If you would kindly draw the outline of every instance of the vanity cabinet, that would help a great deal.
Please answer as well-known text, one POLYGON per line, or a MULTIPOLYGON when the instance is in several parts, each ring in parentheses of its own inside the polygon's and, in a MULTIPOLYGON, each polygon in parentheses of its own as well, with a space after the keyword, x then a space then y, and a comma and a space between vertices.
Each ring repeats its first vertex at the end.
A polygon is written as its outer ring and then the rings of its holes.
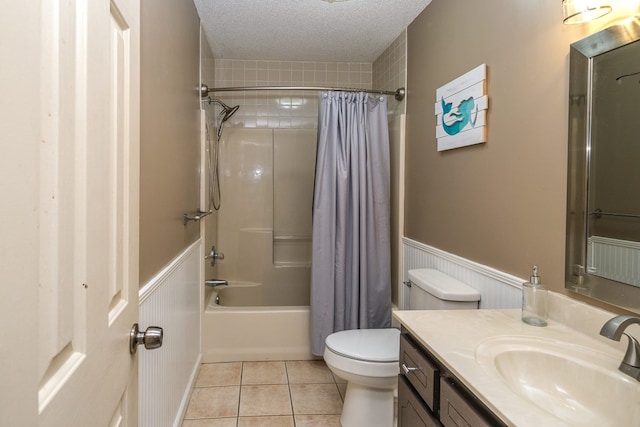
POLYGON ((441 427, 442 425, 433 414, 426 406, 403 375, 400 375, 398 381, 398 427, 441 427))
POLYGON ((468 390, 432 355, 423 347, 403 328, 401 333, 399 362, 401 371, 398 380, 398 427, 495 427, 506 425, 501 421, 468 390))

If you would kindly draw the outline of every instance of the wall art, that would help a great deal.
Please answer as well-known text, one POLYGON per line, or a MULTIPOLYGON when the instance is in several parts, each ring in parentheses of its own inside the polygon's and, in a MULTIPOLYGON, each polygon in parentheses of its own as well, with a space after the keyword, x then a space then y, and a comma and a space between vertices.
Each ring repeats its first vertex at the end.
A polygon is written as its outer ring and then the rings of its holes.
POLYGON ((437 89, 436 94, 435 113, 437 117, 436 134, 438 152, 486 142, 486 114, 488 107, 488 99, 486 91, 486 80, 487 68, 485 63, 437 89))

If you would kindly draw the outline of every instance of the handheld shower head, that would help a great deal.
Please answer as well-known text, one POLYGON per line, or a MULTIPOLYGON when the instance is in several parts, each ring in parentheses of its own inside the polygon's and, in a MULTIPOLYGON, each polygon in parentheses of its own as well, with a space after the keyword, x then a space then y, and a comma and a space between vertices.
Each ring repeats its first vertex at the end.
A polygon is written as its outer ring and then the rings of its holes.
POLYGON ((213 98, 209 97, 209 104, 213 103, 217 103, 222 107, 222 111, 220 112, 218 117, 221 118, 222 123, 226 122, 238 110, 240 106, 238 105, 230 107, 220 100, 213 98))

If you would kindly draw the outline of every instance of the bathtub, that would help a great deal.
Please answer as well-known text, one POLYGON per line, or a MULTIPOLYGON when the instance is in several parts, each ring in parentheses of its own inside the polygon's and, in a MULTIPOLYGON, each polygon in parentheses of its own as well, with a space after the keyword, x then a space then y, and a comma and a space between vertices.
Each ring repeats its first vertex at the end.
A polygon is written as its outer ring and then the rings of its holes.
POLYGON ((310 316, 309 306, 271 306, 263 307, 250 305, 260 300, 262 289, 261 284, 230 282, 229 286, 220 287, 215 289, 206 289, 206 304, 203 316, 202 334, 203 363, 238 361, 301 360, 316 359, 310 352, 309 322, 310 316))

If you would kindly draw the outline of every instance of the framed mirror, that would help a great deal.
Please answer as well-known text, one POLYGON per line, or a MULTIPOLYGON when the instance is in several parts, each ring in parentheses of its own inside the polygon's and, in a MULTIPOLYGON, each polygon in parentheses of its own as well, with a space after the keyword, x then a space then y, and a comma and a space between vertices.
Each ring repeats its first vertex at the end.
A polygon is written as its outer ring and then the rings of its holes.
POLYGON ((565 281, 566 288, 640 314, 640 16, 623 23, 603 30, 571 45, 570 57, 569 118, 569 149, 567 207, 567 227, 565 281))

